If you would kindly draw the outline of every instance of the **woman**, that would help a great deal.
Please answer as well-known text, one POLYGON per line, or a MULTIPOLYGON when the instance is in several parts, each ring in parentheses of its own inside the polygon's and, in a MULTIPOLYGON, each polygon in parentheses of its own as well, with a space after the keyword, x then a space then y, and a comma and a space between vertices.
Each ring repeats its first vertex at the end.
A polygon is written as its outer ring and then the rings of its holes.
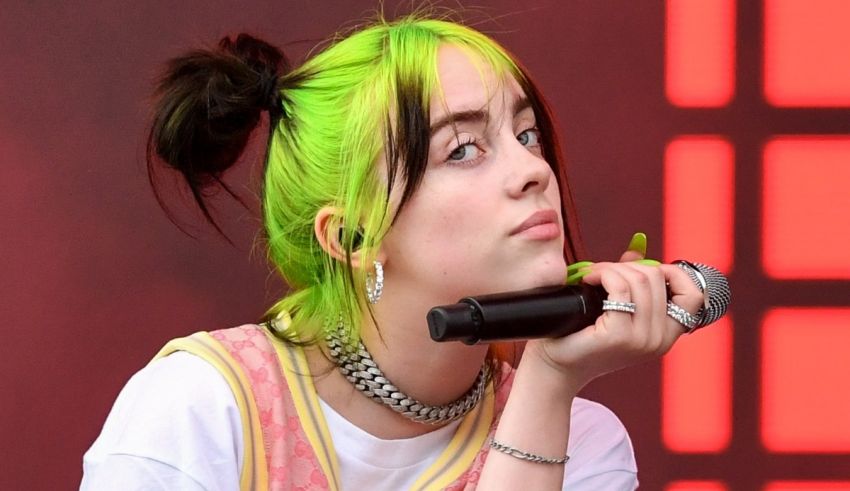
POLYGON ((84 489, 472 489, 633 489, 637 484, 632 447, 620 422, 603 407, 575 396, 592 378, 666 352, 684 328, 666 313, 667 299, 695 313, 703 297, 687 275, 675 266, 640 264, 645 246, 630 247, 619 262, 588 265, 574 276, 608 291, 607 311, 591 326, 566 338, 529 341, 514 372, 505 362, 503 349, 430 341, 424 322, 428 309, 471 295, 561 284, 577 254, 573 213, 550 115, 529 76, 505 50, 488 37, 458 24, 412 16, 393 22, 380 21, 337 42, 292 71, 279 50, 246 35, 223 40, 215 51, 197 51, 172 61, 163 82, 149 146, 151 153, 182 173, 208 219, 203 193, 239 156, 262 111, 269 111, 271 124, 264 178, 263 209, 270 257, 293 290, 270 310, 267 323, 199 334, 172 342, 122 390, 102 433, 85 457, 84 489))

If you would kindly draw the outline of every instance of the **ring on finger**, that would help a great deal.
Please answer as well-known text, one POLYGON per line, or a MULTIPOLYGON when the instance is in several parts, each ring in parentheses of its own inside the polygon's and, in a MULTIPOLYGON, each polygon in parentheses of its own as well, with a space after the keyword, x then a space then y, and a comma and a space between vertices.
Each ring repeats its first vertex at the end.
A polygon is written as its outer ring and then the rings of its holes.
POLYGON ((686 328, 688 334, 692 333, 699 325, 699 319, 680 306, 668 300, 666 314, 686 328))
POLYGON ((623 312, 633 314, 636 312, 636 304, 631 302, 622 302, 618 301, 602 300, 602 311, 612 311, 623 312))

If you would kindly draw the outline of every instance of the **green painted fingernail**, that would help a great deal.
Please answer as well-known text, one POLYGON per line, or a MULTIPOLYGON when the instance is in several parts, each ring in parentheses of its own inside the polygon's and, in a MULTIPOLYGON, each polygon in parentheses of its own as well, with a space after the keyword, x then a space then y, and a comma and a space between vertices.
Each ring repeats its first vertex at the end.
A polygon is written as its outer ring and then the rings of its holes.
POLYGON ((661 262, 656 260, 650 259, 642 259, 637 261, 636 262, 636 263, 647 266, 657 266, 661 265, 661 262))
POLYGON ((647 238, 645 234, 640 232, 634 234, 628 246, 628 250, 640 253, 641 255, 645 255, 647 250, 647 238))
POLYGON ((582 278, 593 271, 589 268, 582 268, 577 271, 567 276, 566 283, 568 285, 575 285, 580 283, 582 278))
POLYGON ((567 268, 568 273, 573 272, 585 267, 592 265, 594 263, 591 261, 581 261, 568 265, 567 268))

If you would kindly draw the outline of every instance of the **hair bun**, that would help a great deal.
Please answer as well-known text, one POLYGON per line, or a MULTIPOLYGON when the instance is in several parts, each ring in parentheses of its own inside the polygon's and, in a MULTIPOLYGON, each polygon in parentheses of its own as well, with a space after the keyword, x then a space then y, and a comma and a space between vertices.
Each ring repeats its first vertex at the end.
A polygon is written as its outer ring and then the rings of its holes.
POLYGON ((223 51, 233 55, 243 62, 258 76, 256 86, 256 93, 259 108, 268 110, 274 115, 279 115, 281 108, 279 81, 281 75, 290 69, 288 61, 282 52, 274 46, 262 40, 241 32, 233 42, 229 36, 221 39, 218 47, 223 51))
MULTIPOLYGON (((153 162, 156 157, 182 174, 200 208, 209 222, 218 228, 207 209, 204 190, 208 186, 218 184, 235 197, 219 177, 238 160, 260 118, 261 111, 268 110, 273 122, 282 115, 280 88, 280 73, 290 67, 281 50, 248 34, 239 34, 234 41, 227 37, 223 38, 216 49, 192 51, 169 62, 157 88, 157 99, 154 109, 154 117, 148 139, 148 168, 153 182, 153 162)), ((157 200, 164 203, 157 192, 157 200)))

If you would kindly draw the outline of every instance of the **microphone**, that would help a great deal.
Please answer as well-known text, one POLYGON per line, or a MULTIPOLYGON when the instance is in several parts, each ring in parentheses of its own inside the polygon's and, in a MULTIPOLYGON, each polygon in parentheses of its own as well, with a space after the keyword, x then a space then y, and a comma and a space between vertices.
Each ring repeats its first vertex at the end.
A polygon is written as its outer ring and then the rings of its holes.
MULTIPOLYGON (((608 295, 602 286, 580 285, 561 285, 514 292, 509 292, 462 298, 457 304, 433 307, 426 316, 431 337, 436 342, 459 341, 469 345, 485 342, 549 337, 553 338, 566 336, 593 324, 602 313, 602 302, 608 295)), ((715 321, 724 315, 731 301, 731 291, 726 278, 715 268, 703 264, 684 261, 674 261, 686 272, 704 294, 704 305, 695 316, 699 321, 697 327, 702 327, 715 321)))

